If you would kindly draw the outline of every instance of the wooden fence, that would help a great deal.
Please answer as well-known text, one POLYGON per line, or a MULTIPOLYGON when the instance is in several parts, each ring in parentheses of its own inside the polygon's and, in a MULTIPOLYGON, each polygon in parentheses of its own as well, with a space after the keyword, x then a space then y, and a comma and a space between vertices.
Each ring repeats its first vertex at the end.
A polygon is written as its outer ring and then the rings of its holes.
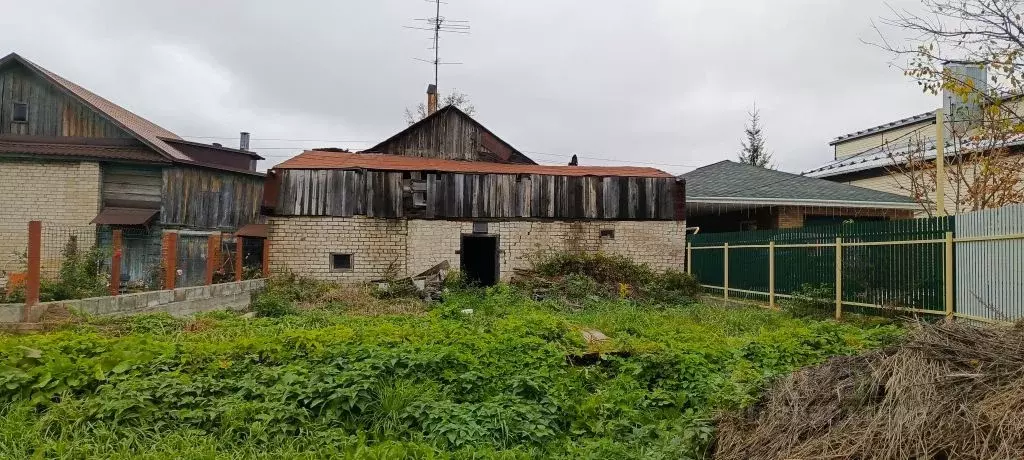
POLYGON ((819 287, 817 292, 830 291, 837 319, 846 311, 896 310, 927 315, 945 315, 985 321, 1010 321, 1024 317, 1024 205, 951 217, 883 222, 865 222, 798 229, 695 235, 688 245, 687 268, 706 288, 720 292, 727 299, 744 298, 764 301, 775 308, 779 298, 787 299, 809 287, 819 287))

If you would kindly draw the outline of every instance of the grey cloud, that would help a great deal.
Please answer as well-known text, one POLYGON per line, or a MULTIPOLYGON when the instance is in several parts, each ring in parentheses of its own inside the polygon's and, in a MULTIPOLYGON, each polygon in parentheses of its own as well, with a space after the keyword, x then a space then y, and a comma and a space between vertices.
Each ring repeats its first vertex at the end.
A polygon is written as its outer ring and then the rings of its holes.
MULTIPOLYGON (((891 57, 859 41, 871 35, 870 20, 886 12, 882 1, 690 1, 527 0, 515 1, 453 0, 443 7, 447 16, 472 20, 473 35, 445 37, 443 56, 466 64, 442 68, 441 90, 456 88, 470 95, 483 123, 521 149, 558 154, 535 156, 539 161, 561 163, 572 154, 678 165, 700 165, 735 156, 750 105, 756 100, 766 124, 768 144, 782 170, 798 171, 829 160, 828 141, 837 135, 926 110, 938 103, 886 64, 891 57)), ((426 34, 401 28, 414 18, 431 16, 430 5, 418 0, 343 1, 203 1, 147 2, 114 0, 66 2, 40 1, 11 3, 1 18, 0 51, 15 51, 182 135, 233 136, 240 130, 251 130, 256 138, 377 141, 404 127, 403 110, 420 102, 433 72, 411 58, 428 56, 426 34)), ((257 141, 272 163, 322 142, 257 141)), ((664 166, 671 172, 685 172, 686 167, 664 166)), ((351 142, 341 146, 366 147, 367 143, 351 142)), ((894 3, 913 7, 913 0, 894 3)))

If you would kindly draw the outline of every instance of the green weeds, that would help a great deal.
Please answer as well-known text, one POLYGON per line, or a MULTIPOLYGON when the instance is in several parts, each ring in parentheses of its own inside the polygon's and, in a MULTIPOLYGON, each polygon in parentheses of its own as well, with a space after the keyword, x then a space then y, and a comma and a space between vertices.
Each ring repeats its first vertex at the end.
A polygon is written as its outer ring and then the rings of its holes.
POLYGON ((347 300, 312 284, 302 288, 276 286, 268 292, 296 306, 314 295, 330 300, 331 308, 287 310, 288 315, 250 319, 223 312, 180 321, 162 315, 90 322, 52 333, 0 337, 0 458, 703 458, 714 434, 713 417, 720 411, 749 407, 768 380, 801 366, 887 344, 900 335, 895 326, 864 327, 800 319, 758 309, 729 309, 614 299, 596 300, 571 314, 557 301, 532 301, 527 294, 509 286, 448 292, 443 303, 420 315, 362 315, 345 313, 347 300), (571 366, 565 357, 588 351, 579 330, 595 327, 611 337, 607 353, 590 366, 571 366))

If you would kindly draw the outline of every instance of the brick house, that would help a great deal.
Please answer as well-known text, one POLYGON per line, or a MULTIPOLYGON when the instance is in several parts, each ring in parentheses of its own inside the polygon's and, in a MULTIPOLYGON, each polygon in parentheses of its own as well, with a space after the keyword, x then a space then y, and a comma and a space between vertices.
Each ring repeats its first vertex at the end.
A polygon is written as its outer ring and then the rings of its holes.
POLYGON ((733 162, 726 160, 696 169, 678 177, 686 182, 687 220, 690 226, 699 227, 701 232, 723 232, 764 229, 795 228, 824 224, 832 224, 852 220, 886 220, 911 218, 918 206, 914 201, 905 196, 733 162))
POLYGON ((259 221, 259 201, 262 194, 263 174, 256 172, 256 162, 263 158, 249 151, 186 141, 169 131, 14 53, 0 59, 0 228, 0 273, 19 270, 18 253, 25 251, 29 220, 42 220, 45 228, 96 229, 78 234, 80 248, 109 240, 113 228, 130 230, 138 237, 126 242, 122 279, 129 280, 147 276, 141 261, 159 258, 161 233, 165 230, 228 231, 259 221))
POLYGON ((307 151, 269 170, 264 205, 269 212, 270 270, 288 271, 329 281, 360 283, 392 276, 413 276, 443 262, 460 268, 469 279, 487 285, 509 278, 515 269, 529 266, 529 255, 544 251, 599 251, 624 255, 659 269, 683 268, 686 230, 683 187, 672 175, 652 168, 628 167, 542 166, 535 163, 458 109, 448 106, 370 150, 384 153, 359 153, 307 151))

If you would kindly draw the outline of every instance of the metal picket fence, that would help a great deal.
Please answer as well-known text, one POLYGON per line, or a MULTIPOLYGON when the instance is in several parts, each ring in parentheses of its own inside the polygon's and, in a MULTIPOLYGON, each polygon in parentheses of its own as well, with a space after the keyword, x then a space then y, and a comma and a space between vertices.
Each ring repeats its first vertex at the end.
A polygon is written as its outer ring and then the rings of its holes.
POLYGON ((932 314, 947 314, 951 306, 952 255, 954 219, 945 217, 896 221, 859 222, 806 228, 694 235, 688 246, 688 269, 707 288, 720 293, 726 298, 740 297, 765 301, 774 308, 777 298, 788 298, 806 289, 830 290, 835 301, 837 318, 846 309, 890 309, 932 314))

